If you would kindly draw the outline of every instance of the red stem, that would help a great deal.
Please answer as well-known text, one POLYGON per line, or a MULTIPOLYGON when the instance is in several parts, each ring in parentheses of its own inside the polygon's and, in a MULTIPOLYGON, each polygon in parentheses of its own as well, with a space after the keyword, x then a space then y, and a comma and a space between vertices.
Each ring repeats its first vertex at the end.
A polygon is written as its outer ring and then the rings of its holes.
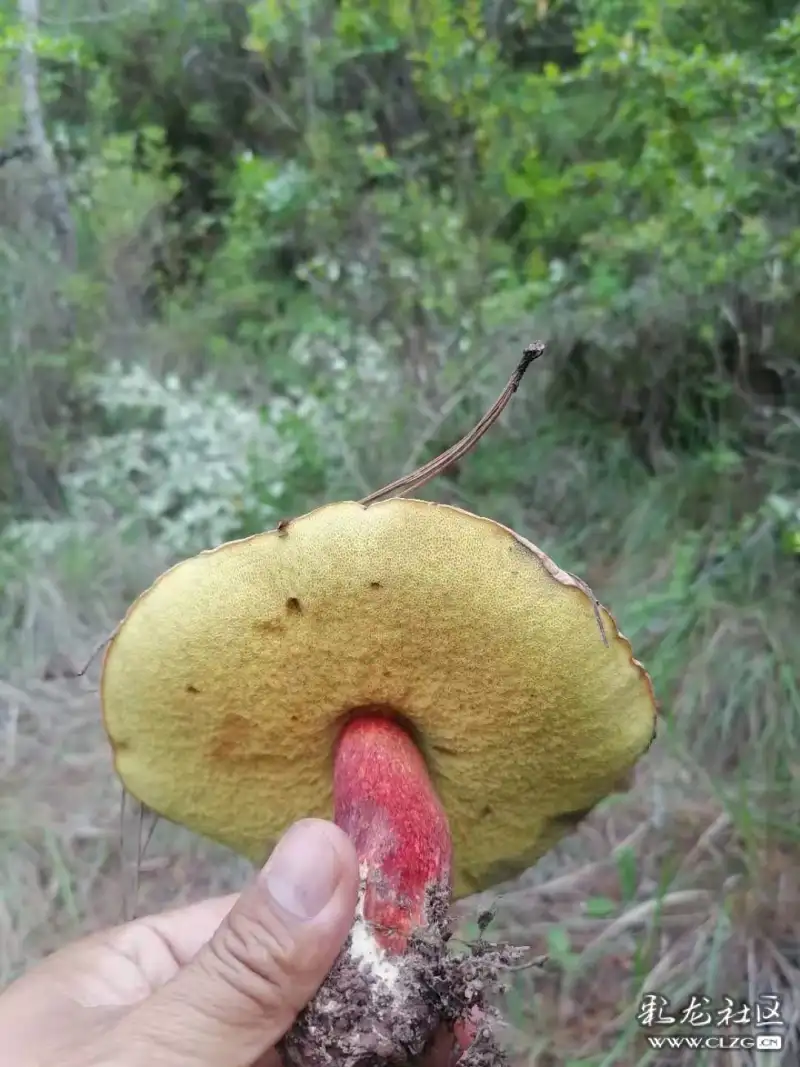
POLYGON ((439 884, 449 896, 452 848, 448 821, 431 783, 423 757, 409 734, 393 720, 373 714, 350 721, 339 736, 334 763, 334 820, 353 840, 366 881, 364 918, 372 924, 377 942, 389 952, 403 953, 408 935, 416 928, 427 926, 425 903, 429 887, 439 884))

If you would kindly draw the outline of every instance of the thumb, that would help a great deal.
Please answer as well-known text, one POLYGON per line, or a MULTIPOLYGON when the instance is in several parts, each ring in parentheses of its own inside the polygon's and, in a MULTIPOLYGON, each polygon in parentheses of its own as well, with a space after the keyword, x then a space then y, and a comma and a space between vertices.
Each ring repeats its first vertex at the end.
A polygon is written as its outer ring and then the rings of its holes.
POLYGON ((177 976, 128 1014, 115 1035, 117 1054, 126 1049, 130 1067, 203 1067, 247 1067, 279 1041, 318 989, 342 947, 353 922, 358 886, 358 868, 355 850, 344 832, 331 823, 308 819, 295 824, 278 843, 262 871, 243 892, 210 941, 177 976))

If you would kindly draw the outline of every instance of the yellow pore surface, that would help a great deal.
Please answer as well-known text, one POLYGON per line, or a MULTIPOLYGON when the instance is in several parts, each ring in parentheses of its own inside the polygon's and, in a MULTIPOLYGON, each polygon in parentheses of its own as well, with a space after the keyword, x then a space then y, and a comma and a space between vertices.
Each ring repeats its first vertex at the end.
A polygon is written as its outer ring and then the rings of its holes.
POLYGON ((529 866, 575 824, 576 819, 619 785, 653 738, 656 714, 650 682, 608 613, 602 612, 611 648, 604 647, 589 596, 535 547, 493 521, 442 504, 395 499, 367 507, 350 502, 327 505, 278 530, 233 542, 185 561, 167 572, 135 603, 107 651, 101 688, 105 723, 126 789, 156 812, 261 862, 283 830, 302 816, 332 817, 332 753, 338 730, 352 710, 376 705, 400 713, 415 731, 452 827, 455 896, 480 890, 529 866))

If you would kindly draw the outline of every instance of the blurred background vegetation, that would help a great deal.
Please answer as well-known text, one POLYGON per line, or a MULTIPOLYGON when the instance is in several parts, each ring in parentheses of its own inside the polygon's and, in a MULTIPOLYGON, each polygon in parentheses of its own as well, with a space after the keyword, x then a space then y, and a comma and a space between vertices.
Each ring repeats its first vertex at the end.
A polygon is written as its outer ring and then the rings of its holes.
MULTIPOLYGON (((100 728, 95 680, 69 677, 134 596, 170 561, 338 498, 359 498, 433 455, 466 431, 508 377, 525 342, 541 337, 549 346, 510 408, 472 456, 425 492, 508 523, 593 584, 652 673, 665 712, 662 733, 632 792, 603 806, 579 834, 498 898, 495 931, 551 953, 545 972, 518 976, 505 1005, 520 1063, 586 1065, 668 1063, 644 1044, 634 1016, 644 991, 661 991, 680 1005, 692 992, 751 1001, 771 992, 783 997, 786 1064, 796 1064, 800 1037, 800 452, 800 8, 788 0, 482 0, 0 0, 0 981, 78 931, 117 919, 131 860, 118 834, 119 802, 100 728)), ((242 866, 221 851, 162 826, 138 877, 139 910, 241 882, 242 866)), ((468 931, 481 900, 458 906, 468 931)), ((724 1063, 757 1063, 750 1052, 729 1052, 724 1063)))

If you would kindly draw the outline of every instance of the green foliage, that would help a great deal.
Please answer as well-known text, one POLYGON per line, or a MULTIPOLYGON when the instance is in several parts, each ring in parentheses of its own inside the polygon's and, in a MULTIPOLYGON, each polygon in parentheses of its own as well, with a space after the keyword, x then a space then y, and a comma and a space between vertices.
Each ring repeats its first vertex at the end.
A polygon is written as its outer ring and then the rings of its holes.
MULTIPOLYGON (((24 429, 10 418, 0 481, 7 519, 39 519, 27 482, 52 481, 73 521, 85 522, 96 498, 116 521, 136 521, 170 554, 248 531, 331 494, 361 495, 456 435, 482 406, 491 375, 475 374, 487 351, 515 347, 534 330, 550 342, 535 487, 527 473, 532 447, 521 426, 485 445, 446 491, 474 507, 492 507, 520 526, 540 500, 562 498, 557 476, 572 433, 579 492, 561 502, 561 518, 573 528, 609 521, 592 485, 593 472, 609 464, 646 499, 680 462, 675 561, 670 581, 646 591, 629 611, 635 629, 668 615, 674 623, 659 650, 665 679, 679 678, 685 638, 716 598, 717 584, 696 584, 713 552, 716 583, 756 541, 788 559, 797 555, 798 473, 784 458, 797 448, 798 362, 795 346, 800 226, 796 209, 799 15, 790 4, 709 6, 696 2, 591 0, 545 4, 518 0, 487 18, 482 4, 438 0, 421 11, 396 2, 295 0, 291 4, 174 1, 130 6, 110 19, 76 8, 74 21, 47 19, 35 42, 42 73, 41 91, 79 239, 81 268, 69 276, 48 274, 46 329, 31 319, 47 254, 10 212, 22 187, 7 182, 5 263, 26 263, 1 295, 7 339, 0 356, 13 412, 26 390, 45 398, 34 426, 24 429), (714 501, 714 483, 747 486, 723 516, 714 501), (225 455, 219 479, 209 483, 207 454, 225 455), (151 391, 132 424, 130 403, 145 387, 151 391), (134 492, 135 469, 153 464, 134 492), (717 523, 709 548, 704 524, 717 523)), ((5 5, 0 55, 11 71, 24 38, 14 7, 5 5)), ((0 111, 22 121, 18 88, 11 84, 0 111)), ((576 567, 596 551, 575 537, 576 567)))

